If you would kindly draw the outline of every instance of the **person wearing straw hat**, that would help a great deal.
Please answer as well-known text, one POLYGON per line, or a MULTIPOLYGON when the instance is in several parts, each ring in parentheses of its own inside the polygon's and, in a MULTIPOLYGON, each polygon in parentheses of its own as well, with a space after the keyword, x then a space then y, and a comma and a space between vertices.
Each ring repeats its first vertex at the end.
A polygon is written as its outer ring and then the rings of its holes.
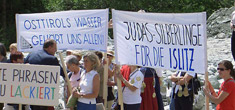
POLYGON ((108 65, 108 93, 107 102, 108 100, 107 106, 107 110, 111 110, 112 105, 113 105, 115 97, 114 96, 113 91, 113 87, 111 87, 116 85, 114 84, 116 84, 114 80, 114 76, 115 70, 114 71, 115 67, 115 64, 112 62, 114 58, 114 52, 110 50, 108 52, 107 50, 108 65))
POLYGON ((73 55, 77 57, 78 61, 80 61, 82 57, 82 54, 80 50, 73 50, 71 53, 71 55, 73 55))

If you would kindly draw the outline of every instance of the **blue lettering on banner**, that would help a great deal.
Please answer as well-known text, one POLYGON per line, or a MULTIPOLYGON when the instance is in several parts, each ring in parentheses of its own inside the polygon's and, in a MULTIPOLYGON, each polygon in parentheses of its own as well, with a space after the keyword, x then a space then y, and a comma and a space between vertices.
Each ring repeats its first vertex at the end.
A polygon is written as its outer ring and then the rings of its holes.
POLYGON ((81 38, 81 34, 67 34, 67 39, 69 44, 81 44, 82 43, 81 38))
POLYGON ((30 87, 30 99, 32 95, 32 98, 34 98, 34 91, 35 87, 30 87))
POLYGON ((103 45, 105 41, 104 40, 104 35, 100 34, 84 34, 83 44, 90 44, 99 45, 103 45))
POLYGON ((24 22, 24 26, 26 30, 29 30, 31 28, 31 24, 29 20, 25 20, 24 22))
POLYGON ((159 65, 157 66, 164 67, 163 63, 162 59, 163 60, 162 50, 165 48, 161 47, 156 47, 158 48, 154 47, 153 48, 154 62, 154 66, 159 65))
POLYGON ((44 90, 45 95, 44 93, 44 99, 46 99, 46 95, 49 101, 50 97, 49 99, 50 88, 49 87, 45 87, 45 92, 44 90), (47 92, 47 90, 48 90, 48 91, 47 92))
POLYGON ((46 40, 49 39, 53 39, 59 44, 63 44, 63 34, 48 34, 46 35, 33 35, 31 39, 32 43, 34 46, 39 45, 43 45, 46 40))
POLYGON ((51 18, 47 19, 39 19, 25 20, 24 23, 24 28, 27 30, 33 29, 34 30, 39 29, 43 29, 58 28, 70 28, 72 26, 70 22, 70 18, 64 18, 66 19, 60 18, 56 18, 54 19, 51 18))
POLYGON ((135 45, 136 58, 136 64, 138 64, 138 59, 137 55, 141 53, 137 51, 137 49, 139 45, 135 45))
POLYGON ((193 65, 194 57, 194 48, 181 48, 183 49, 177 48, 169 48, 170 62, 170 68, 182 70, 189 71, 194 71, 193 65))
POLYGON ((161 47, 153 47, 151 50, 148 46, 142 45, 135 45, 135 49, 136 63, 137 65, 140 64, 143 66, 152 66, 154 63, 154 66, 164 67, 163 63, 163 59, 162 50, 165 48, 161 47), (152 62, 153 60, 153 64, 152 62))
POLYGON ((79 18, 74 18, 75 22, 76 22, 76 26, 79 27, 85 27, 96 28, 100 28, 101 26, 101 17, 81 17, 79 18))

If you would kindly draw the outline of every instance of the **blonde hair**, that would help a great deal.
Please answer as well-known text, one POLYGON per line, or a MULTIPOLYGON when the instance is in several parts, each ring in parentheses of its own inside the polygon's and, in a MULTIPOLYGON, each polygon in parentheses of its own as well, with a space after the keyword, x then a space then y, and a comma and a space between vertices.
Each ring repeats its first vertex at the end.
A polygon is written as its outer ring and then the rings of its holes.
POLYGON ((11 48, 16 48, 17 51, 17 43, 13 43, 9 46, 9 50, 11 48))
POLYGON ((99 68, 100 64, 100 62, 97 55, 91 52, 86 53, 83 57, 83 58, 87 58, 92 62, 93 62, 92 68, 93 70, 97 70, 99 68))

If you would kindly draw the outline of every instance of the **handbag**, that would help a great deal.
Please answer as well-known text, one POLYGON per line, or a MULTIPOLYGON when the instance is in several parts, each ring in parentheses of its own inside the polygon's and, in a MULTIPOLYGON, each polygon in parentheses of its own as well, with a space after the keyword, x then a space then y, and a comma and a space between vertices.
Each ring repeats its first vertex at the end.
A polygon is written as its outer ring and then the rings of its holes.
POLYGON ((75 107, 75 106, 77 103, 78 98, 74 97, 72 96, 74 95, 70 95, 70 96, 66 105, 68 107, 75 107))

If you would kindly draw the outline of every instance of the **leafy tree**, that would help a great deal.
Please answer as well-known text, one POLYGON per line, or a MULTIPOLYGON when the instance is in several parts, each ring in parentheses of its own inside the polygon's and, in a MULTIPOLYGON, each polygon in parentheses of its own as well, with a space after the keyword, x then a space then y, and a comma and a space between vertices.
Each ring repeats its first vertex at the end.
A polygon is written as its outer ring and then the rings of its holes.
MULTIPOLYGON (((16 42, 15 15, 17 13, 21 14, 22 13, 32 13, 49 12, 69 10, 74 10, 97 9, 102 9, 106 8, 120 10, 133 11, 137 11, 141 9, 145 10, 146 12, 163 13, 179 13, 200 12, 204 11, 207 12, 207 17, 209 17, 212 13, 220 8, 230 7, 234 5, 234 0, 0 0, 0 16, 1 14, 0 22, 0 42, 4 43, 7 47, 11 43, 16 42)), ((110 18, 112 17, 110 10, 110 18)))

